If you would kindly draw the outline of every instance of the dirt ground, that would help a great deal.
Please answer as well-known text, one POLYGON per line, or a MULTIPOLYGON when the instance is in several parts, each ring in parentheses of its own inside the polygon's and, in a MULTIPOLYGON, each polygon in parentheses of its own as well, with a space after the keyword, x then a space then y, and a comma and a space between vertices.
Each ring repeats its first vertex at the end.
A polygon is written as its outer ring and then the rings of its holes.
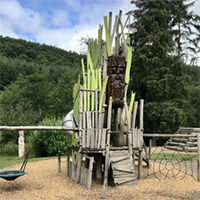
MULTIPOLYGON (((66 159, 62 159, 61 168, 61 173, 58 172, 58 168, 57 159, 28 163, 26 168, 27 174, 19 178, 14 181, 7 181, 3 179, 0 179, 0 199, 3 200, 63 200, 91 200, 102 199, 103 186, 101 184, 94 181, 92 183, 92 189, 88 190, 79 184, 75 183, 66 177, 66 159)), ((138 186, 118 186, 120 187, 109 186, 107 192, 107 199, 116 200, 136 200, 134 199, 141 200, 178 200, 182 199, 193 200, 200 200, 200 182, 198 182, 193 178, 187 175, 182 181, 176 180, 171 180, 167 179, 163 180, 158 180, 155 176, 151 176, 146 179, 138 180, 138 186)), ((21 165, 17 165, 10 168, 5 169, 19 169, 21 165)))

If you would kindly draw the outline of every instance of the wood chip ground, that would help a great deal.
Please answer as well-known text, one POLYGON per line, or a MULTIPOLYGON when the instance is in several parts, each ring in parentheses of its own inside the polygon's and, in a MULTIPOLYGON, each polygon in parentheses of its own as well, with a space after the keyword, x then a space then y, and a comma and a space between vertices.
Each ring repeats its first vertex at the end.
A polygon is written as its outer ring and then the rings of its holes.
MULTIPOLYGON (((19 178, 14 181, 7 181, 3 179, 0 179, 0 199, 3 200, 73 200, 91 200, 102 199, 103 186, 99 183, 92 181, 92 189, 88 190, 79 184, 75 183, 66 177, 66 164, 65 159, 62 159, 62 172, 58 173, 57 159, 50 160, 28 163, 26 168, 27 174, 19 178)), ((107 192, 107 199, 116 200, 141 200, 178 200, 182 199, 187 200, 200 200, 200 183, 190 177, 186 177, 182 181, 172 180, 159 180, 152 176, 151 178, 140 180, 138 180, 138 186, 121 186, 119 187, 109 186, 107 192)), ((6 169, 17 169, 21 167, 17 165, 6 169)))

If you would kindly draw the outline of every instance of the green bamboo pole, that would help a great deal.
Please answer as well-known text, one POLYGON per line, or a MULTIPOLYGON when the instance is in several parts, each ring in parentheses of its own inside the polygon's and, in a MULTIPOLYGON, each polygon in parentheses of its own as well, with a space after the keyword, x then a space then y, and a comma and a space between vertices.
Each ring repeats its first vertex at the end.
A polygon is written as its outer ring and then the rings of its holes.
POLYGON ((98 82, 99 80, 98 87, 100 91, 102 89, 101 84, 101 68, 99 68, 98 71, 98 82))
POLYGON ((130 71, 131 66, 132 52, 132 47, 130 47, 129 46, 128 51, 127 55, 128 53, 127 58, 126 72, 125 77, 125 83, 128 84, 129 83, 130 71))
POLYGON ((82 66, 83 80, 83 84, 86 83, 85 73, 85 69, 83 57, 81 60, 82 66))
POLYGON ((105 79, 102 90, 99 104, 99 113, 103 112, 102 111, 102 107, 103 99, 106 88, 108 80, 108 76, 106 76, 105 79))
MULTIPOLYGON (((87 98, 86 91, 84 91, 84 111, 87 111, 87 98)), ((84 89, 87 89, 86 82, 84 84, 84 89)))
POLYGON ((98 60, 102 59, 101 58, 102 52, 102 35, 103 25, 99 24, 98 37, 98 60))
POLYGON ((133 108, 133 104, 135 99, 135 94, 137 94, 132 92, 131 95, 131 101, 129 107, 129 116, 131 116, 131 113, 133 108))
POLYGON ((104 16, 104 23, 105 29, 106 41, 107 51, 108 57, 111 56, 110 44, 110 40, 108 30, 107 17, 108 16, 104 16))

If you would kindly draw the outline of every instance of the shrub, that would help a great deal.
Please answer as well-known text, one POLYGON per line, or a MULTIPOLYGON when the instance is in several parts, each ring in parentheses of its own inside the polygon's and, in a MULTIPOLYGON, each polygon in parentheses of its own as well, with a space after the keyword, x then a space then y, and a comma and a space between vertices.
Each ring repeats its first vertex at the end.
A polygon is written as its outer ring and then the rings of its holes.
POLYGON ((14 156, 18 156, 18 144, 16 142, 10 141, 6 144, 1 144, 0 147, 0 151, 1 155, 14 156))
MULTIPOLYGON (((71 142, 68 138, 63 131, 51 130, 45 130, 41 131, 37 131, 35 135, 34 143, 33 147, 35 151, 36 156, 42 157, 49 156, 66 155, 70 155, 71 153, 71 142)), ((61 126, 62 122, 62 120, 61 118, 55 119, 57 118, 46 118, 38 125, 45 126, 61 126)))

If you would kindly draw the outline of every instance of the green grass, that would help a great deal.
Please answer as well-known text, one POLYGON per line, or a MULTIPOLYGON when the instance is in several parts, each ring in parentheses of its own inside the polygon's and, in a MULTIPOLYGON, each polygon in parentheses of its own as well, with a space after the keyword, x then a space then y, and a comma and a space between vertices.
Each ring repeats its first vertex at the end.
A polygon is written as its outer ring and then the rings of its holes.
MULTIPOLYGON (((20 158, 16 156, 0 156, 0 169, 14 165, 21 164, 23 163, 24 159, 25 158, 20 158)), ((33 157, 35 158, 30 158, 29 157, 28 162, 34 162, 44 160, 53 159, 58 157, 47 157, 37 158, 33 157)))
POLYGON ((158 154, 160 153, 154 153, 156 154, 152 154, 150 158, 152 160, 170 160, 185 161, 197 161, 198 159, 198 155, 196 154, 180 154, 166 153, 162 154, 164 153, 158 154))

